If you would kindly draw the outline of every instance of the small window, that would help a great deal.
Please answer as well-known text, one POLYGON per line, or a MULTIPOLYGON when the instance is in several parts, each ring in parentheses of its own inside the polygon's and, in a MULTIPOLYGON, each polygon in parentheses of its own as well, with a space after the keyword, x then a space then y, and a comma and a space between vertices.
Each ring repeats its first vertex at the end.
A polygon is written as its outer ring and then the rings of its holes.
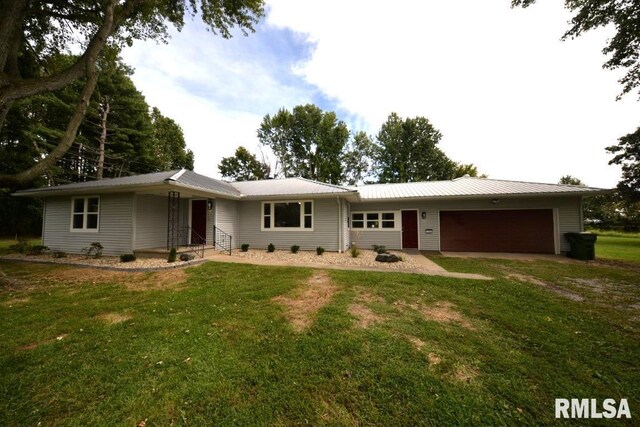
POLYGON ((379 214, 377 213, 368 213, 366 214, 367 220, 367 227, 368 229, 372 229, 379 228, 379 214))
POLYGON ((382 228, 388 229, 392 229, 395 228, 395 214, 392 212, 388 212, 386 213, 382 213, 382 228))
POLYGON ((378 230, 397 231, 398 227, 397 212, 385 212, 353 212, 351 215, 351 229, 361 229, 374 231, 378 230))
POLYGON ((81 197, 72 199, 72 212, 71 229, 78 231, 97 231, 99 227, 99 213, 100 201, 99 197, 81 197))
POLYGON ((351 227, 360 229, 364 228, 364 214, 362 213, 354 213, 353 212, 352 217, 351 227))
POLYGON ((313 207, 311 202, 304 202, 304 228, 313 228, 313 222, 312 218, 313 214, 313 207))
POLYGON ((270 228, 271 226, 271 204, 266 202, 263 206, 263 227, 266 228, 270 228))

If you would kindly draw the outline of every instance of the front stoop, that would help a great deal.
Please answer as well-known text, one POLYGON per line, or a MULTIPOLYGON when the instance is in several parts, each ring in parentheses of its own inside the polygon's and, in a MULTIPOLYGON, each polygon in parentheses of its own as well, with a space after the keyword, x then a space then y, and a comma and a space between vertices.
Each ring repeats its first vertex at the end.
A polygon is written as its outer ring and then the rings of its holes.
MULTIPOLYGON (((170 251, 165 248, 149 248, 145 249, 140 249, 133 251, 137 258, 167 258, 170 251)), ((199 258, 200 249, 198 246, 194 247, 186 247, 182 246, 177 249, 177 254, 178 256, 183 253, 198 253, 195 258, 199 258)), ((211 246, 206 246, 204 252, 205 259, 208 256, 220 253, 220 249, 215 248, 211 246)))

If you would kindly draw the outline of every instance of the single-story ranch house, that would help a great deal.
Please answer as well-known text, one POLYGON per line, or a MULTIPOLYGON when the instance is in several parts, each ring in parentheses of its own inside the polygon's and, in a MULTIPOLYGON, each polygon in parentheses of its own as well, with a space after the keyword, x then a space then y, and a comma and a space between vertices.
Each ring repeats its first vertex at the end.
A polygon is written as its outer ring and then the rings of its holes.
POLYGON ((223 249, 238 248, 245 243, 256 249, 266 248, 272 242, 278 250, 287 250, 294 244, 305 250, 314 250, 320 245, 328 251, 344 251, 354 244, 364 249, 376 244, 392 249, 416 249, 428 251, 511 252, 561 254, 570 250, 563 233, 583 231, 582 197, 600 194, 607 190, 578 186, 534 183, 465 177, 448 181, 364 185, 351 187, 332 185, 301 178, 291 178, 229 183, 184 170, 179 170, 18 191, 15 195, 42 198, 44 203, 42 244, 55 251, 78 253, 93 242, 101 242, 105 254, 115 255, 190 245, 201 245, 223 249))

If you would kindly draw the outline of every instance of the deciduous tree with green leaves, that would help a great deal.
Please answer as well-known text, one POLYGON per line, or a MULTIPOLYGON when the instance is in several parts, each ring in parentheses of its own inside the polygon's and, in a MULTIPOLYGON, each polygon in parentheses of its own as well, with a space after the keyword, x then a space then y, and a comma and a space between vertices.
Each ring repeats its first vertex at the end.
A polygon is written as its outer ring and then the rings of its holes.
MULTIPOLYGON (((575 14, 570 21, 570 27, 563 36, 563 40, 580 36, 584 33, 601 27, 612 26, 615 30, 615 35, 609 39, 601 52, 608 58, 602 67, 613 70, 624 69, 627 73, 618 81, 622 86, 622 92, 618 95, 618 99, 635 89, 640 88, 640 2, 635 0, 565 0, 565 7, 575 14)), ((620 138, 619 143, 605 149, 616 156, 608 163, 621 165, 623 176, 618 186, 621 196, 629 198, 628 203, 633 203, 640 200, 640 128, 620 138)), ((533 4, 537 0, 512 0, 512 7, 527 7, 533 4)))
POLYGON ((84 84, 56 146, 39 157, 37 162, 27 169, 14 173, 0 172, 0 187, 27 185, 52 167, 71 147, 87 110, 89 102, 97 83, 97 62, 106 46, 117 47, 137 40, 154 39, 163 41, 167 39, 167 25, 171 24, 181 30, 185 16, 200 16, 213 32, 226 38, 231 37, 231 30, 237 26, 242 32, 253 31, 253 27, 263 15, 263 0, 248 0, 226 1, 202 0, 177 1, 165 0, 106 0, 98 2, 86 0, 69 1, 55 0, 44 2, 17 0, 1 0, 0 5, 0 129, 3 125, 11 106, 18 100, 62 89, 80 79, 84 84), (66 68, 51 73, 48 60, 67 50, 70 45, 83 52, 75 62, 66 68))
POLYGON ((442 136, 440 132, 425 117, 419 117, 403 119, 397 113, 391 113, 377 135, 377 146, 375 158, 378 180, 382 183, 396 183, 422 181, 443 180, 452 178, 455 174, 456 164, 443 153, 437 146, 442 136))
POLYGON ((622 178, 617 187, 619 192, 631 202, 636 202, 640 201, 640 127, 634 132, 620 138, 617 144, 606 148, 607 151, 615 155, 608 164, 614 164, 622 166, 622 178))
POLYGON ((325 112, 315 105, 309 104, 294 107, 292 111, 281 109, 273 117, 269 115, 265 116, 258 131, 258 138, 263 145, 270 148, 276 157, 277 165, 273 174, 277 176, 292 177, 296 176, 339 185, 344 179, 344 169, 342 163, 343 154, 349 139, 349 131, 345 123, 339 120, 334 112, 325 112))
POLYGON ((270 167, 267 163, 257 159, 256 155, 249 152, 246 148, 241 146, 236 149, 234 156, 223 158, 218 166, 219 171, 222 177, 237 181, 248 181, 265 179, 269 178, 270 167))

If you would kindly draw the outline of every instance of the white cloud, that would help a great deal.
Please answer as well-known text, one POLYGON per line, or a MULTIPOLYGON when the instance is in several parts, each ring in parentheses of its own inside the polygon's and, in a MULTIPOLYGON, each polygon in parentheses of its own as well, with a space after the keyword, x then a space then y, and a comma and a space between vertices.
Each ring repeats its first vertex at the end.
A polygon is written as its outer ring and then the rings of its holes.
POLYGON ((195 171, 211 176, 219 176, 217 167, 222 157, 233 155, 236 147, 243 145, 252 151, 257 152, 256 132, 265 114, 274 112, 282 106, 291 106, 310 101, 309 88, 287 83, 274 67, 270 67, 273 57, 260 55, 260 50, 247 39, 242 37, 225 40, 206 32, 201 23, 191 22, 179 33, 175 32, 167 45, 150 42, 136 44, 123 53, 123 60, 135 68, 133 79, 138 89, 142 91, 151 106, 157 106, 165 116, 171 117, 183 128, 187 145, 195 154, 195 171), (248 50, 254 50, 255 55, 248 54, 248 50))
POLYGON ((310 83, 319 87, 327 96, 335 98, 340 109, 363 117, 371 133, 376 131, 392 110, 404 116, 427 116, 444 135, 442 146, 449 156, 457 160, 478 165, 480 170, 496 178, 554 182, 565 174, 574 174, 591 185, 613 187, 619 178, 619 168, 607 166, 609 157, 603 149, 638 126, 639 105, 632 94, 619 103, 614 100, 620 89, 616 74, 600 68, 605 59, 601 52, 609 31, 590 33, 572 41, 560 42, 560 37, 567 28, 568 14, 559 3, 541 3, 525 10, 509 8, 508 2, 480 2, 472 0, 416 2, 407 0, 392 2, 337 1, 303 2, 291 0, 270 0, 269 24, 307 34, 316 47, 310 59, 295 70, 310 83))

